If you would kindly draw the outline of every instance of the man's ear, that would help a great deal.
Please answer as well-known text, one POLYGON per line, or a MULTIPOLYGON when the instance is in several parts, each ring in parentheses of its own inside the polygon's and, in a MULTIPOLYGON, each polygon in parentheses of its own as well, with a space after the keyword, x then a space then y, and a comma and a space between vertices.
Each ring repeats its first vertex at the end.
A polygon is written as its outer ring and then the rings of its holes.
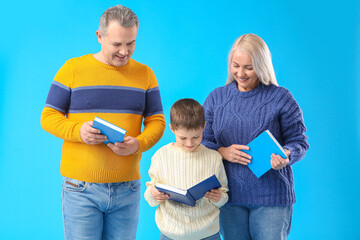
POLYGON ((96 32, 96 35, 99 43, 102 44, 102 40, 103 38, 98 29, 96 32))

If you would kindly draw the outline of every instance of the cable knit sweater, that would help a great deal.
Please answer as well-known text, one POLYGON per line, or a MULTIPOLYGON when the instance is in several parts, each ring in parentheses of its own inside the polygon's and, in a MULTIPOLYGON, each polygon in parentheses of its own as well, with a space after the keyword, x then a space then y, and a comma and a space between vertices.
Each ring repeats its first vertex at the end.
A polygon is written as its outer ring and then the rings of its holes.
POLYGON ((157 151, 152 158, 149 174, 151 181, 146 183, 147 187, 144 195, 150 206, 159 206, 156 211, 155 216, 155 220, 159 229, 163 234, 172 239, 182 239, 186 240, 206 238, 219 232, 219 207, 223 206, 228 200, 228 196, 226 192, 228 191, 226 173, 222 161, 221 155, 217 152, 200 145, 192 152, 188 152, 170 143, 164 146, 157 151), (160 183, 185 190, 193 186, 199 182, 213 175, 214 173, 223 187, 219 188, 223 191, 222 197, 218 202, 214 203, 210 200, 204 197, 197 201, 194 207, 168 200, 160 203, 155 200, 150 193, 150 189, 158 183, 160 183))
POLYGON ((229 204, 248 205, 267 206, 274 205, 278 206, 295 204, 295 198, 293 174, 291 165, 303 158, 309 146, 305 133, 306 129, 303 118, 301 109, 291 94, 287 89, 273 85, 264 85, 260 83, 257 87, 250 91, 242 92, 238 90, 236 80, 230 84, 226 86, 218 88, 211 92, 204 103, 205 115, 207 123, 204 132, 204 138, 202 143, 209 148, 216 150, 220 147, 226 147, 236 144, 246 145, 261 133, 267 129, 271 131, 275 137, 284 148, 290 150, 290 163, 284 168, 280 170, 271 170, 258 179, 256 177, 247 166, 223 160, 229 183, 229 204))

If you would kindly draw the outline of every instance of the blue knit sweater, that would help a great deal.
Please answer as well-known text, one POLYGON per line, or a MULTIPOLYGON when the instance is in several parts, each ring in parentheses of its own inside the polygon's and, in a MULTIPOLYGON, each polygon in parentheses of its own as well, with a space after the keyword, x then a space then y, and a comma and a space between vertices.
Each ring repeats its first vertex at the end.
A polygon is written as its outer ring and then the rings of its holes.
POLYGON ((280 170, 271 170, 258 179, 256 177, 247 166, 223 160, 228 179, 229 195, 229 203, 242 205, 273 206, 291 205, 295 203, 294 181, 292 169, 291 165, 303 158, 309 146, 305 133, 306 129, 303 118, 301 109, 291 94, 287 89, 273 85, 266 85, 260 84, 252 90, 247 92, 242 92, 238 90, 236 80, 234 82, 226 86, 218 88, 211 92, 204 104, 205 116, 207 123, 204 132, 204 138, 202 143, 209 148, 216 150, 220 147, 227 147, 233 144, 237 144, 246 145, 261 133, 267 129, 271 131, 275 137, 283 147, 291 152, 289 165, 280 170))

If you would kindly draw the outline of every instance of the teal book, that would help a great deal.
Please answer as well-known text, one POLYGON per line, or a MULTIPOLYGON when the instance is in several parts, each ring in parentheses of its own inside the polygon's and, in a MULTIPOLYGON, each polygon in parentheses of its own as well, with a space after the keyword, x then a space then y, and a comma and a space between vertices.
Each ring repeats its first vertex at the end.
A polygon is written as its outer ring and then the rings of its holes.
POLYGON ((258 179, 269 170, 272 168, 271 163, 271 156, 273 153, 282 157, 287 158, 285 151, 276 139, 269 130, 266 130, 248 144, 249 150, 242 150, 251 156, 252 156, 251 163, 248 164, 248 166, 258 179))
POLYGON ((100 130, 102 134, 107 136, 108 140, 108 141, 103 142, 106 144, 110 142, 113 143, 118 142, 122 142, 125 136, 126 132, 127 131, 105 120, 98 117, 95 117, 94 122, 93 120, 93 125, 92 127, 100 130))
POLYGON ((195 206, 197 200, 202 199, 200 198, 204 197, 205 193, 213 189, 216 189, 221 187, 221 185, 216 176, 217 175, 212 175, 212 176, 206 179, 195 185, 187 190, 185 190, 173 187, 158 183, 155 187, 161 192, 165 193, 169 195, 169 200, 173 200, 174 201, 192 206, 195 206))

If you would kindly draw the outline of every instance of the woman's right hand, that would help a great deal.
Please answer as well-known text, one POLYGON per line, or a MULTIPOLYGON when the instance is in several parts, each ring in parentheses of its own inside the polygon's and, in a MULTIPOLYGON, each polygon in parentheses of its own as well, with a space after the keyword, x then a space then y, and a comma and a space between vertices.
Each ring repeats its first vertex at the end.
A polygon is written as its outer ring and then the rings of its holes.
POLYGON ((249 147, 245 145, 242 145, 234 144, 228 147, 220 147, 218 150, 218 151, 222 156, 222 157, 228 161, 241 164, 244 165, 246 165, 251 162, 251 156, 248 154, 242 151, 243 150, 249 150, 249 147))

